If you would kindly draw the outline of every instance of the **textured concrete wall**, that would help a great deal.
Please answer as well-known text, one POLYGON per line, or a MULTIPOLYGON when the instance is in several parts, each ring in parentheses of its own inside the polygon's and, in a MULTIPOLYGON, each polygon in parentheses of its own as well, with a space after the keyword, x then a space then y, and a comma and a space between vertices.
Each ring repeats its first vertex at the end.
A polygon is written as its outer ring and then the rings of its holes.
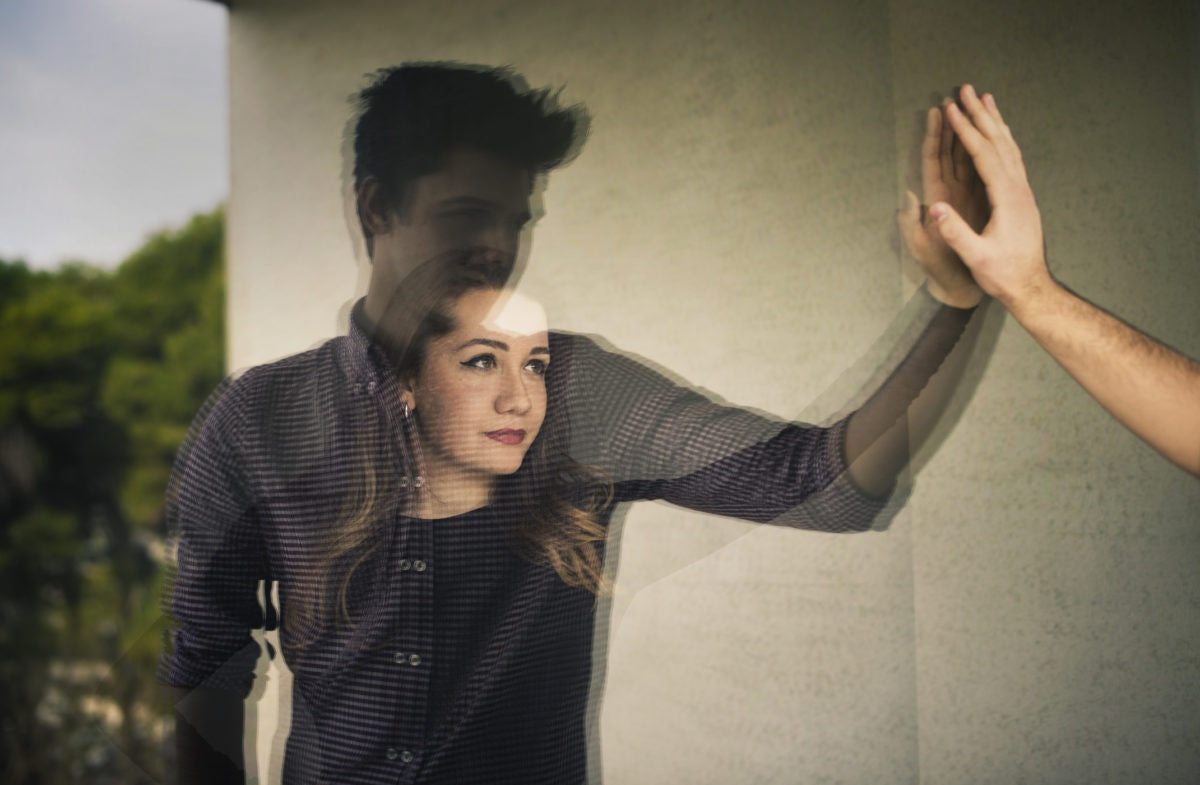
MULTIPOLYGON (((402 60, 429 58, 512 64, 534 84, 566 84, 564 99, 588 103, 594 128, 581 158, 549 180, 524 283, 546 302, 556 325, 598 334, 729 400, 788 416, 821 419, 838 406, 846 371, 884 329, 913 287, 896 247, 891 214, 913 169, 918 111, 964 78, 995 92, 1023 147, 1044 214, 1053 270, 1069 285, 1194 356, 1200 355, 1196 18, 1186 4, 1059 3, 1054 6, 895 2, 613 3, 247 2, 231 12, 233 190, 229 213, 231 351, 235 368, 301 350, 335 333, 366 277, 344 198, 346 100, 368 70, 402 60)), ((1200 774, 1200 612, 1200 485, 1159 458, 1108 418, 1014 323, 993 312, 973 374, 975 398, 921 471, 911 504, 887 533, 842 537, 752 527, 656 505, 638 505, 625 519, 607 651, 607 684, 600 723, 604 780, 614 783, 843 782, 1194 782, 1200 774)), ((262 705, 259 753, 267 770, 281 678, 275 678, 262 705)))
MULTIPOLYGON (((929 783, 1191 782, 1200 779, 1200 598, 1200 483, 1166 463, 1108 416, 1012 321, 1005 325, 974 401, 917 486, 912 505, 921 775, 929 783)), ((1194 83, 1200 42, 1194 4, 1176 3, 936 4, 897 1, 892 8, 897 107, 912 105, 927 87, 962 75, 994 90, 1019 141, 1043 212, 1051 268, 1068 286, 1194 357, 1200 356, 1200 213, 1194 83), (921 30, 954 30, 936 49, 922 42, 921 30)))

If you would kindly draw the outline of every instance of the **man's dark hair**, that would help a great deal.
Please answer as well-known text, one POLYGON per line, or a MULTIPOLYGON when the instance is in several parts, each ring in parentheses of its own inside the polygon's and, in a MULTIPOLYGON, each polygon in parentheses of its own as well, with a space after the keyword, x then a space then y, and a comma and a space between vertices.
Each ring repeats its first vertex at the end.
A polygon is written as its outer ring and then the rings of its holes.
POLYGON ((357 95, 359 112, 354 132, 354 177, 356 187, 369 177, 375 177, 389 202, 400 206, 408 185, 417 178, 438 171, 451 151, 466 146, 487 152, 539 174, 559 166, 574 154, 586 133, 588 116, 581 106, 560 108, 555 91, 528 89, 511 69, 431 62, 404 64, 374 72, 370 84, 357 95))

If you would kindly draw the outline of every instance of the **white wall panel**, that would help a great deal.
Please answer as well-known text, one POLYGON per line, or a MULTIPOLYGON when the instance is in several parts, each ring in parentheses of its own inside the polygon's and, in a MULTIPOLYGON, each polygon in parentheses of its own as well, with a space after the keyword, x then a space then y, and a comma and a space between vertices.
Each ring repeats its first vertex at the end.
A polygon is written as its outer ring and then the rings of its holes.
MULTIPOLYGON (((995 92, 1022 146, 1044 214, 1053 270, 1069 285, 1194 356, 1200 355, 1196 20, 1188 4, 1059 3, 1053 7, 866 0, 847 3, 608 2, 244 2, 230 13, 233 190, 229 210, 231 357, 238 368, 305 349, 341 330, 348 305, 365 284, 365 262, 345 200, 347 98, 373 68, 415 58, 513 64, 533 85, 565 84, 564 100, 585 102, 593 114, 592 135, 579 159, 549 179, 524 281, 561 327, 594 333, 730 400, 787 416, 824 417, 837 407, 839 380, 898 312, 913 283, 903 277, 891 217, 913 169, 917 112, 964 78, 995 92)), ((975 397, 921 473, 912 502, 888 533, 841 537, 751 527, 654 505, 638 506, 625 522, 608 646, 607 685, 600 724, 605 779, 611 783, 846 782, 1193 782, 1200 773, 1200 571, 1200 487, 1112 422, 1015 324, 993 313, 973 374, 975 397)), ((264 782, 279 697, 271 687, 259 710, 264 782)))

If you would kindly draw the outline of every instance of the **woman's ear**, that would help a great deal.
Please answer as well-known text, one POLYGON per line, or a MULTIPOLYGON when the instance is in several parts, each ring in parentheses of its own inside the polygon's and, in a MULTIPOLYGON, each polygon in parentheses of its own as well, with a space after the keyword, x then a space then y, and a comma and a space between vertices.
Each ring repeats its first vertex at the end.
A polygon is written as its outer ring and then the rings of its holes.
POLYGON ((401 387, 400 403, 403 412, 407 414, 415 411, 416 407, 416 403, 411 384, 402 382, 401 387))

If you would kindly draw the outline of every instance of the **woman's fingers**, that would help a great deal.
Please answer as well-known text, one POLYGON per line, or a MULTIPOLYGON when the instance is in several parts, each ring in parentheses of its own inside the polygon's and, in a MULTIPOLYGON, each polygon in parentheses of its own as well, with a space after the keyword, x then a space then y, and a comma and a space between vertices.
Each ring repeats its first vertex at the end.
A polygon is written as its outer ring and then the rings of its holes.
POLYGON ((926 131, 921 150, 921 169, 923 190, 927 193, 933 185, 941 180, 940 148, 944 122, 939 108, 933 107, 928 110, 926 120, 926 131))
MULTIPOLYGON (((952 154, 954 175, 956 180, 963 183, 969 182, 972 178, 974 174, 974 169, 970 155, 960 140, 954 134, 953 150, 952 154)), ((950 128, 948 122, 946 125, 948 129, 950 128)))
POLYGON ((921 223, 921 210, 920 203, 916 195, 911 190, 906 192, 904 208, 898 211, 896 218, 901 235, 910 253, 916 258, 921 258, 929 252, 928 240, 921 223))
MULTIPOLYGON (((951 180, 955 174, 953 157, 954 131, 943 119, 940 123, 940 136, 939 153, 942 178, 947 181, 951 180)), ((944 99, 943 108, 950 103, 952 99, 944 99)))

